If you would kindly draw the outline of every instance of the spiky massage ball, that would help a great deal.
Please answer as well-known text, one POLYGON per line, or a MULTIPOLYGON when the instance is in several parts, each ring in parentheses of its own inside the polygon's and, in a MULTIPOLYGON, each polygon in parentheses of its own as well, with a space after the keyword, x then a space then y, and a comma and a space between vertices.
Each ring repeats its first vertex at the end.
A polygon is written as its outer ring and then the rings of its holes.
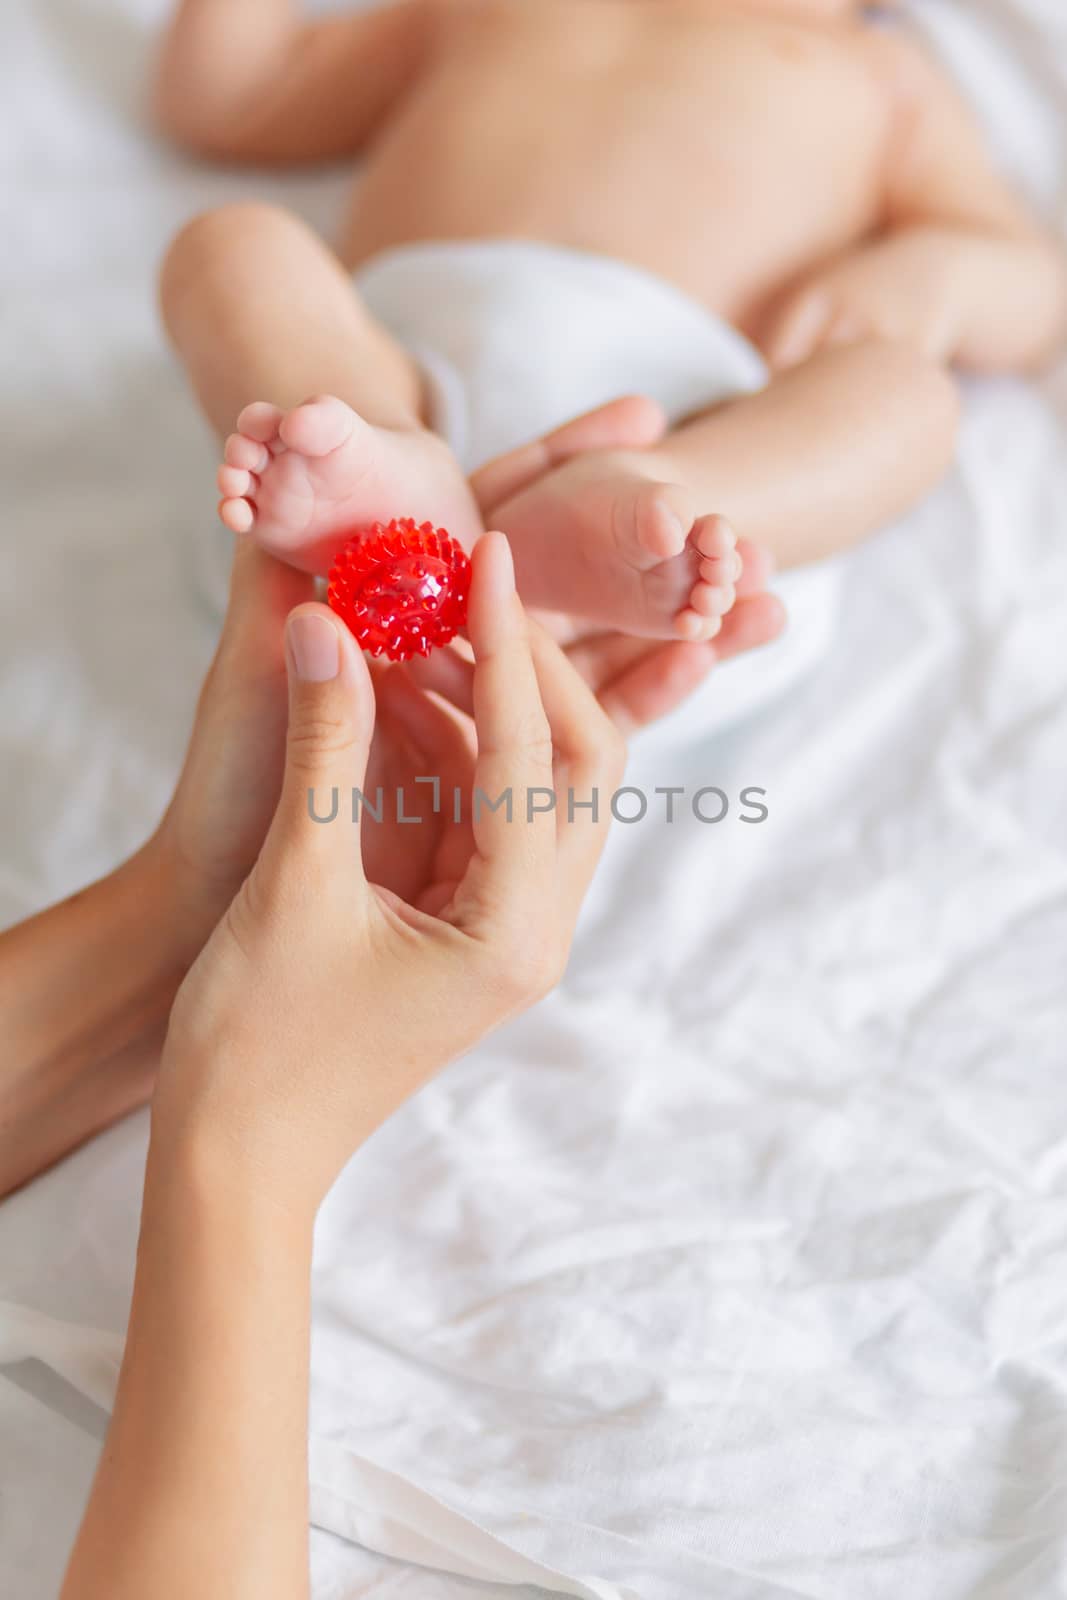
POLYGON ((466 621, 471 562, 462 547, 443 529, 436 529, 428 522, 418 525, 411 519, 395 519, 387 525, 377 523, 352 535, 336 554, 328 578, 328 604, 352 631, 362 648, 376 656, 385 653, 392 661, 405 661, 449 642, 466 621))

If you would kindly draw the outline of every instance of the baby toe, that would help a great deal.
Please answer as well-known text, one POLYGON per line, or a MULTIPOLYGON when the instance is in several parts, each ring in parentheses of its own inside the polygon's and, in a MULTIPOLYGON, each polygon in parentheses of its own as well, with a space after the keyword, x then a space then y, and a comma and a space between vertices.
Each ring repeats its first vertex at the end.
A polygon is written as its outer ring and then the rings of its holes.
POLYGON ((250 471, 232 465, 221 465, 217 475, 217 486, 224 500, 245 498, 255 491, 258 486, 258 481, 250 471))
POLYGON ((255 522, 255 511, 250 502, 242 498, 226 498, 221 501, 218 508, 221 521, 232 533, 241 534, 250 532, 255 522))
POLYGON ((633 524, 637 543, 644 550, 659 560, 669 559, 681 553, 692 523, 687 492, 680 487, 667 484, 648 484, 639 489, 633 501, 633 524))
POLYGON ((737 536, 732 526, 726 518, 718 514, 700 518, 693 528, 692 542, 703 558, 726 560, 736 552, 737 536))
POLYGON ((355 412, 341 400, 331 396, 322 396, 309 401, 290 412, 281 423, 279 431, 283 442, 290 448, 302 454, 315 457, 327 455, 337 449, 349 439, 358 420, 355 412))
POLYGON ((223 457, 225 465, 257 473, 262 472, 270 461, 270 453, 266 445, 250 437, 237 433, 229 436, 224 447, 223 457))
POLYGON ((722 625, 721 616, 705 617, 691 607, 686 607, 677 613, 674 619, 675 632, 679 638, 692 642, 708 641, 716 636, 722 625))
POLYGON ((237 428, 238 432, 261 444, 268 445, 277 437, 284 414, 281 409, 267 402, 254 402, 243 409, 237 420, 237 428))
POLYGON ((735 590, 732 585, 713 584, 699 581, 692 589, 689 599, 689 607, 703 618, 723 617, 732 607, 736 598, 735 590))
POLYGON ((735 581, 732 575, 732 565, 729 559, 702 557, 698 563, 698 571, 699 577, 702 581, 712 585, 725 586, 735 581))

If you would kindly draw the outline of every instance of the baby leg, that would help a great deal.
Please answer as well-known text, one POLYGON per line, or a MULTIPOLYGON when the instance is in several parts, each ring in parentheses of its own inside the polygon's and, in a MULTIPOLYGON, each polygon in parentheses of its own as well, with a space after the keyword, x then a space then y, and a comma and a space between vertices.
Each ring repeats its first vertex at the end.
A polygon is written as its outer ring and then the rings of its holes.
POLYGON ((852 543, 905 511, 942 477, 953 456, 959 404, 953 381, 941 368, 902 346, 871 344, 827 350, 754 394, 738 397, 682 425, 651 451, 593 453, 569 463, 486 513, 511 539, 521 588, 530 604, 563 610, 631 632, 661 636, 706 637, 733 596, 723 585, 723 554, 707 545, 716 510, 785 566, 818 559, 852 543))
POLYGON ((164 263, 161 291, 164 319, 205 413, 220 436, 232 429, 219 477, 222 519, 235 531, 254 531, 262 545, 307 570, 324 571, 341 528, 399 515, 443 524, 469 545, 483 526, 462 473, 447 447, 421 420, 421 381, 412 360, 363 309, 345 271, 317 237, 297 219, 269 206, 239 203, 196 219, 179 234, 164 263))
POLYGON ((677 474, 702 498, 708 498, 751 538, 769 548, 782 568, 816 560, 849 546, 908 511, 946 474, 954 455, 960 402, 955 382, 943 368, 904 346, 873 343, 826 349, 804 365, 775 377, 765 390, 726 403, 679 427, 663 445, 677 474))

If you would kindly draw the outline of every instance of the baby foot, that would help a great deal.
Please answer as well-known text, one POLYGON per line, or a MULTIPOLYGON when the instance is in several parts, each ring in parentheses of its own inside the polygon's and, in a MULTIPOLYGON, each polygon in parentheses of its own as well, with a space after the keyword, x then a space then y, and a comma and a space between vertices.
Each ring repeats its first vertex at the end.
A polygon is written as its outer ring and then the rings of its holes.
POLYGON ((656 450, 636 452, 595 452, 573 459, 493 509, 489 522, 503 529, 512 544, 520 593, 529 605, 580 616, 628 633, 654 637, 705 640, 715 637, 734 602, 741 563, 733 530, 722 516, 702 514, 693 491, 671 480, 670 462, 656 450))
POLYGON ((237 421, 237 432, 228 438, 218 476, 220 520, 235 533, 252 533, 260 545, 293 565, 320 574, 328 570, 340 536, 354 527, 400 516, 444 526, 469 549, 483 529, 470 489, 445 442, 424 429, 401 430, 372 426, 339 398, 317 397, 288 412, 261 401, 244 408, 237 421))

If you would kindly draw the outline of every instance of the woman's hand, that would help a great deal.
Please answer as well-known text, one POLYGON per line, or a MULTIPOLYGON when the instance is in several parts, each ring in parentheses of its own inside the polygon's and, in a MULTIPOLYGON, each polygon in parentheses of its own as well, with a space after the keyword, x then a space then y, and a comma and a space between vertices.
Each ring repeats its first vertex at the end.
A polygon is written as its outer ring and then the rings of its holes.
MULTIPOLYGON (((174 1595, 307 1593, 306 1431, 312 1220, 322 1195, 353 1149, 435 1070, 551 986, 564 964, 581 898, 601 849, 611 793, 622 773, 622 739, 591 688, 517 602, 507 542, 489 534, 475 553, 469 633, 475 662, 444 651, 436 662, 445 699, 430 697, 404 669, 369 668, 348 633, 322 606, 299 604, 288 625, 288 736, 280 639, 284 612, 307 595, 303 580, 248 546, 238 550, 229 613, 179 788, 149 851, 153 878, 170 885, 184 949, 193 950, 225 901, 233 900, 183 984, 172 1013, 156 1094, 129 1337, 107 1443, 63 1595, 174 1595), (381 785, 386 804, 398 787, 421 824, 350 822, 351 791, 381 785), (600 790, 600 813, 568 808, 600 790), (467 800, 458 822, 451 807, 455 789, 467 800)), ((571 646, 616 720, 630 727, 671 707, 717 659, 696 647, 605 638, 571 646)), ((766 595, 735 634, 734 648, 759 642, 776 618, 766 595)))
MULTIPOLYGON (((364 790, 376 714, 372 677, 352 638, 324 606, 300 606, 288 624, 289 702, 288 754, 278 809, 255 867, 187 978, 175 1005, 153 1110, 155 1152, 191 1150, 311 1214, 348 1156, 393 1109, 447 1062, 550 989, 562 973, 579 907, 604 841, 609 798, 623 771, 623 742, 594 696, 546 633, 528 621, 517 597, 509 549, 503 535, 491 534, 475 550, 470 610, 476 755, 465 757, 463 725, 398 674, 390 691, 431 777, 466 774, 464 805, 470 823, 447 830, 411 902, 367 879, 361 847, 364 831, 378 824, 351 822, 351 792, 364 790), (309 792, 318 815, 328 815, 337 789, 338 815, 330 823, 311 820, 309 792), (567 804, 601 793, 600 815, 567 804)), ((441 805, 453 805, 443 781, 441 805)))
MULTIPOLYGON (((568 792, 581 801, 618 783, 624 755, 620 736, 558 646, 523 615, 504 536, 490 533, 474 552, 469 629, 473 653, 473 722, 421 691, 400 668, 371 671, 348 630, 322 605, 299 604, 285 627, 289 721, 279 799, 258 860, 191 970, 174 1005, 156 1090, 129 1333, 108 1440, 63 1589, 65 1597, 154 1595, 294 1596, 308 1593, 306 1458, 310 1271, 314 1215, 324 1192, 356 1146, 439 1067, 552 986, 563 967, 579 905, 601 849, 609 810, 568 812, 568 792), (352 824, 351 794, 378 781, 412 791, 416 777, 439 778, 441 810, 415 850, 376 847, 383 876, 408 874, 408 899, 367 878, 375 826, 385 841, 420 835, 420 825, 352 824), (452 787, 463 795, 468 821, 452 821, 452 787)), ((225 792, 211 810, 211 770, 197 771, 226 717, 187 768, 191 785, 177 816, 195 847, 197 818, 217 827, 228 816, 225 792)), ((255 833, 250 810, 208 878, 218 892, 255 833)))
MULTIPOLYGON (((228 609, 216 655, 201 694, 190 744, 176 792, 161 826, 143 854, 169 901, 167 919, 177 939, 179 960, 188 966, 234 897, 258 857, 277 799, 285 757, 286 675, 281 640, 285 615, 313 594, 312 580, 259 551, 249 540, 237 542, 228 609)), ((780 631, 785 617, 780 602, 766 590, 770 560, 743 538, 738 545, 745 565, 736 603, 715 640, 700 644, 639 641, 610 633, 576 641, 571 650, 575 662, 625 735, 670 712, 723 660, 769 641, 780 631)), ((661 409, 642 397, 623 397, 481 468, 471 483, 483 510, 575 455, 598 448, 637 448, 655 443, 667 426, 661 409)), ((369 786, 410 782, 418 773, 419 745, 411 739, 412 700, 395 674, 374 672, 379 707, 369 786)), ((410 899, 428 864, 433 830, 387 823, 367 829, 364 844, 367 875, 410 899)))
POLYGON ((167 918, 181 944, 188 968, 256 862, 277 802, 284 764, 286 731, 286 672, 283 644, 285 618, 293 608, 314 596, 313 579, 261 554, 249 541, 236 541, 227 611, 215 656, 201 690, 183 768, 167 813, 146 848, 168 890, 167 918))

